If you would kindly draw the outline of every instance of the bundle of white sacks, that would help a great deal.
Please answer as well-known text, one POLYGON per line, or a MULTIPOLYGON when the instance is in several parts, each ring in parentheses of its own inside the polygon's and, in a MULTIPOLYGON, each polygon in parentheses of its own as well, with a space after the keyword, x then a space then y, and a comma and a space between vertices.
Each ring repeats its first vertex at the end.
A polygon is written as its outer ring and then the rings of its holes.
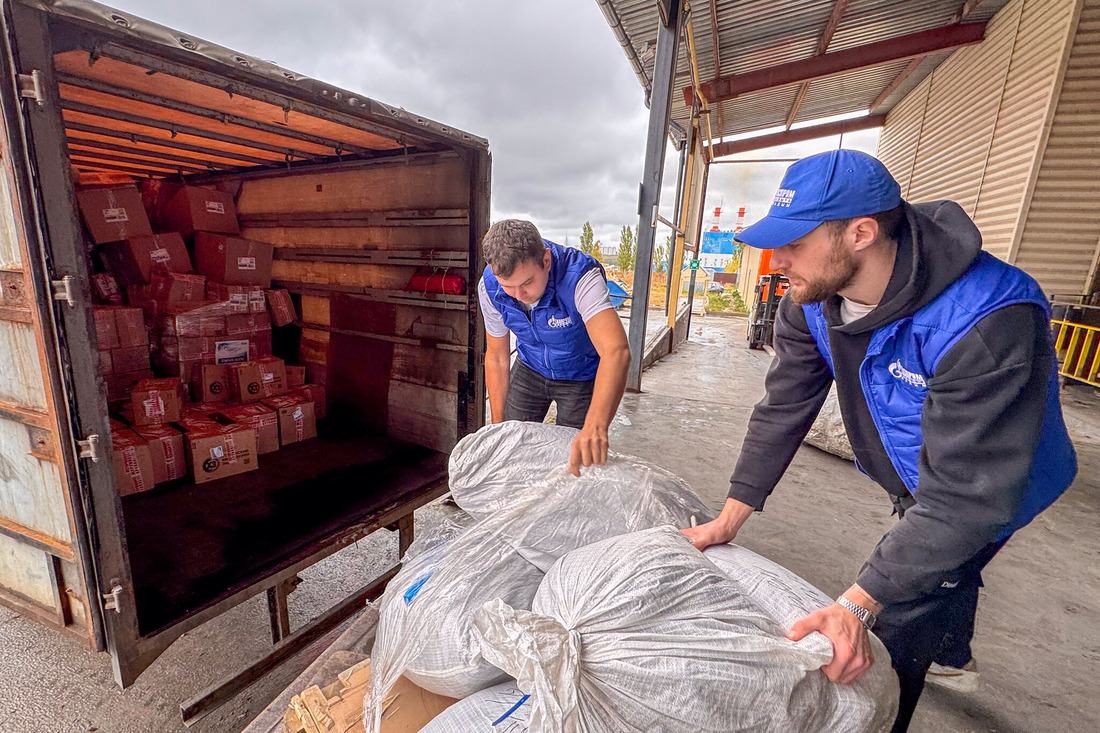
POLYGON ((428 733, 503 731, 518 733, 589 733, 629 731, 755 731, 872 733, 889 729, 896 711, 898 687, 884 646, 872 638, 876 663, 867 677, 851 687, 830 683, 819 669, 831 659, 831 643, 818 633, 792 643, 784 633, 795 620, 830 602, 824 594, 791 572, 743 548, 727 544, 698 553, 676 529, 710 519, 708 511, 686 483, 666 471, 636 459, 612 454, 606 466, 585 469, 578 480, 565 469, 575 429, 534 423, 507 422, 486 427, 461 441, 450 457, 450 487, 455 501, 467 514, 413 545, 380 601, 380 618, 372 660, 372 687, 363 704, 366 733, 378 733, 386 694, 402 674, 425 689, 461 700, 423 729, 428 733))

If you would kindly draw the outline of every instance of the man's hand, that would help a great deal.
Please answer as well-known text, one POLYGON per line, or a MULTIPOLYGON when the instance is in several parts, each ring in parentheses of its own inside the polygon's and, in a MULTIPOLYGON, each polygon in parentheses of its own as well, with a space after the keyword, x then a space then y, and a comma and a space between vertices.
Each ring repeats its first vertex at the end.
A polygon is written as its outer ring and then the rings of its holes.
POLYGON ((581 466, 602 465, 607 462, 609 440, 606 426, 586 423, 572 442, 569 468, 572 474, 579 477, 581 466))
MULTIPOLYGON (((808 615, 794 624, 787 635, 790 640, 799 641, 813 631, 817 631, 829 638, 833 645, 834 654, 833 661, 821 668, 829 680, 842 684, 851 684, 861 679, 875 663, 868 633, 860 619, 850 611, 837 603, 833 604, 808 615)), ((849 600, 876 613, 881 607, 856 585, 843 594, 849 600)))
POLYGON ((696 527, 681 529, 682 533, 691 540, 693 546, 700 551, 711 545, 726 543, 732 541, 743 524, 751 514, 755 511, 753 507, 734 499, 728 499, 719 517, 696 527))

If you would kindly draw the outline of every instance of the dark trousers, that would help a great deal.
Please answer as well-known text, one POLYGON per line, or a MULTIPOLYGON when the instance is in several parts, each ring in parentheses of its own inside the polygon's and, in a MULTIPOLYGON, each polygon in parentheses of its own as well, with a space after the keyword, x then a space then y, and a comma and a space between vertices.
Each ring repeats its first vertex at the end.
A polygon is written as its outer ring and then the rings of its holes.
POLYGON ((557 424, 577 428, 583 426, 592 397, 594 381, 551 380, 526 366, 517 359, 511 370, 504 414, 504 420, 543 422, 552 401, 557 403, 557 424))
POLYGON ((878 617, 873 631, 887 647, 900 684, 899 711, 891 733, 905 733, 923 690, 927 671, 933 661, 949 666, 960 667, 970 661, 970 641, 973 635, 979 589, 982 585, 981 571, 1003 546, 1005 540, 988 545, 943 582, 940 587, 909 602, 887 606, 878 617))

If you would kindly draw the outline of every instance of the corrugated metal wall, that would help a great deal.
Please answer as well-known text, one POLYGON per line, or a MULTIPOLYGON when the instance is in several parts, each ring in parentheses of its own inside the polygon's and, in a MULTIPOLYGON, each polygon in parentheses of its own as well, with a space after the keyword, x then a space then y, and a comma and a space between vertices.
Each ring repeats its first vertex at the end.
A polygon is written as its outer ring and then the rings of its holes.
POLYGON ((984 248, 1000 258, 1009 260, 1018 235, 1034 167, 1040 154, 1060 71, 1064 61, 1071 23, 1075 17, 1076 3, 1072 0, 1028 0, 1024 3, 1020 24, 1021 31, 1016 40, 977 204, 973 216, 983 234, 984 248))
POLYGON ((1084 0, 1044 153, 1040 162, 1029 211, 1014 261, 1035 276, 1049 294, 1071 294, 1086 293, 1092 290, 1100 235, 1100 0, 1084 0))
POLYGON ((987 28, 985 40, 979 45, 960 49, 936 69, 932 78, 925 116, 916 151, 916 160, 908 190, 908 199, 915 202, 943 199, 954 200, 972 215, 977 201, 989 145, 992 138, 1024 0, 1013 0, 995 16, 987 28))
POLYGON ((880 137, 878 154, 898 180, 907 199, 916 202, 940 199, 955 199, 974 218, 982 232, 985 248, 995 255, 1025 267, 1050 292, 1082 292, 1094 262, 1100 233, 1100 171, 1096 163, 1100 130, 1100 31, 1095 26, 1100 0, 1087 0, 1076 42, 1068 46, 1081 4, 1080 0, 1013 0, 990 23, 984 43, 957 51, 892 110, 880 137), (1059 84, 1069 56, 1064 86, 1059 84), (1029 200, 1031 215, 1025 222, 1029 200))
POLYGON ((917 149, 932 81, 932 75, 925 78, 914 90, 893 108, 880 134, 877 151, 877 155, 901 186, 902 196, 908 198, 917 149))

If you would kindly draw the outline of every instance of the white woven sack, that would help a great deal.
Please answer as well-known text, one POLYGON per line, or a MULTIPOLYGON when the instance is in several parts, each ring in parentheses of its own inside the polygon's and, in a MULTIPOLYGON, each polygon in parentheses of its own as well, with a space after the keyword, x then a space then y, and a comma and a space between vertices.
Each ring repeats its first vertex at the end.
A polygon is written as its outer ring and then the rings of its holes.
POLYGON ((519 610, 500 600, 488 602, 473 620, 482 655, 516 678, 519 688, 532 695, 531 733, 713 732, 750 731, 754 733, 816 733, 823 731, 862 733, 884 730, 892 720, 892 710, 851 710, 834 705, 835 687, 819 669, 832 658, 831 642, 816 632, 795 643, 785 638, 785 630, 712 563, 694 550, 676 528, 662 527, 604 540, 569 553, 550 569, 539 588, 530 611, 519 610))
POLYGON ((456 503, 473 516, 482 518, 511 507, 524 498, 524 487, 545 476, 554 469, 568 465, 572 440, 580 431, 569 427, 534 422, 506 421, 485 426, 459 441, 449 456, 449 488, 456 503))
POLYGON ((464 530, 456 526, 447 531, 461 532, 448 542, 426 543, 427 549, 406 562, 389 584, 379 603, 380 616, 372 656, 371 688, 364 701, 365 726, 368 733, 378 730, 384 697, 402 674, 417 685, 437 694, 460 698, 507 680, 508 676, 480 656, 471 636, 471 617, 486 602, 497 598, 518 607, 528 607, 543 574, 503 541, 494 529, 482 522, 464 530))
POLYGON ((420 733, 527 733, 531 708, 530 696, 522 692, 513 680, 474 694, 456 703, 440 714, 422 729, 420 733))

